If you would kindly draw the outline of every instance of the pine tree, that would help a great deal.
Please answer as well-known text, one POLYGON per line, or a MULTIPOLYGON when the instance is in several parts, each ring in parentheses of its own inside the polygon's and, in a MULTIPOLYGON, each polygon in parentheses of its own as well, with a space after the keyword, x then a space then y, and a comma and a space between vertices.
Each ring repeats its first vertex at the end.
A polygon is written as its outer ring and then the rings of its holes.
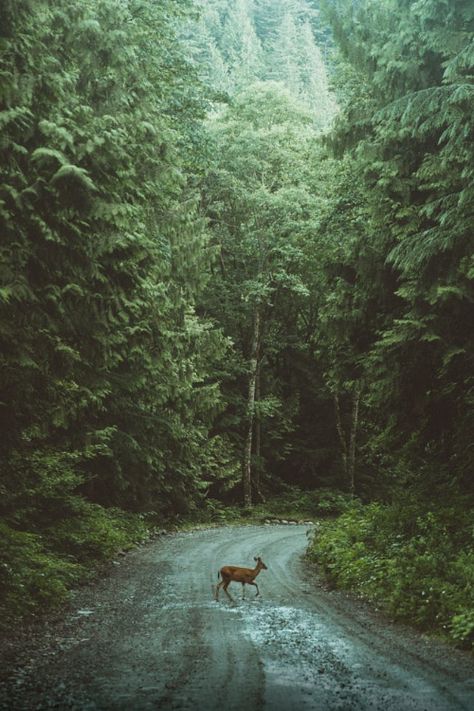
POLYGON ((315 41, 312 28, 309 22, 304 22, 299 31, 299 70, 301 91, 314 113, 316 122, 319 127, 325 128, 332 122, 337 110, 335 100, 330 91, 328 82, 327 69, 323 61, 321 51, 315 41))
POLYGON ((230 5, 223 26, 223 35, 225 39, 221 45, 224 58, 228 66, 235 90, 238 90, 258 78, 261 72, 261 52, 260 43, 253 26, 250 13, 249 0, 238 0, 230 5))
POLYGON ((300 86, 300 71, 297 55, 295 51, 299 43, 299 34, 293 16, 288 12, 282 19, 275 36, 269 58, 268 76, 272 79, 283 82, 288 86, 290 90, 297 94, 300 86))
POLYGON ((474 15, 468 1, 451 5, 435 0, 420 4, 394 0, 385 4, 334 2, 327 6, 343 55, 355 69, 335 136, 336 147, 352 147, 356 157, 355 169, 365 178, 373 219, 371 233, 367 238, 385 258, 386 266, 374 260, 371 282, 378 283, 382 274, 392 271, 391 279, 381 283, 378 301, 390 306, 388 316, 367 362, 373 381, 371 400, 377 412, 387 414, 383 440, 388 451, 403 451, 406 461, 424 463, 428 455, 434 469, 449 467, 467 487, 466 473, 472 460, 465 445, 471 424, 470 403, 472 388, 472 329, 467 326, 473 300, 471 264, 472 184, 472 83, 474 15))
POLYGON ((188 183, 200 169, 196 143, 193 167, 188 150, 202 107, 186 79, 190 71, 173 31, 182 11, 172 3, 118 5, 108 0, 81 3, 61 2, 50 8, 34 2, 2 6, 2 27, 8 28, 2 49, 6 75, 0 109, 4 129, 0 172, 1 272, 0 338, 2 347, 2 405, 2 514, 18 525, 48 528, 62 518, 81 523, 83 495, 96 502, 142 508, 156 505, 172 511, 179 493, 181 507, 198 497, 203 468, 210 455, 203 443, 219 404, 218 387, 207 381, 207 369, 225 347, 220 335, 195 314, 195 300, 206 281, 209 266, 206 231, 198 212, 197 197, 188 183), (27 497, 37 494, 37 507, 23 509, 27 497))

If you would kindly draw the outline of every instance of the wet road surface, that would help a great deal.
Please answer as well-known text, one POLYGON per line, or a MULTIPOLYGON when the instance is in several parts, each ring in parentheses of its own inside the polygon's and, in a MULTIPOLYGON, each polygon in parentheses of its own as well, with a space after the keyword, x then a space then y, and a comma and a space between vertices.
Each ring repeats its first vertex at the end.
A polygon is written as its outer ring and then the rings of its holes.
POLYGON ((163 537, 121 559, 106 578, 76 594, 73 609, 63 620, 50 624, 43 632, 41 642, 26 644, 21 663, 0 686, 0 709, 153 710, 202 711, 247 709, 269 711, 469 711, 474 709, 474 658, 392 624, 348 596, 322 588, 302 559, 307 543, 308 526, 297 525, 229 527, 175 534, 163 537), (261 555, 268 568, 257 577, 261 596, 255 597, 255 588, 247 587, 243 601, 241 585, 232 582, 229 588, 236 602, 230 602, 222 591, 218 603, 211 596, 219 568, 225 564, 251 566, 254 555, 261 555))

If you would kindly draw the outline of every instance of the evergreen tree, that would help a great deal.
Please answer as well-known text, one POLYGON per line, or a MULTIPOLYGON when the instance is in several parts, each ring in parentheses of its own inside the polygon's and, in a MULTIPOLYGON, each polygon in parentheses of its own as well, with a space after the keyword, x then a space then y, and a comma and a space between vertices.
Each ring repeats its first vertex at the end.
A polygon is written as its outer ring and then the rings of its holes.
POLYGON ((191 137, 202 110, 186 74, 188 67, 173 31, 184 10, 173 3, 91 2, 59 2, 47 9, 42 2, 5 3, 1 8, 3 84, 0 99, 0 114, 3 127, 0 174, 1 268, 0 336, 2 357, 0 421, 4 435, 1 444, 1 513, 12 527, 45 532, 69 529, 69 545, 93 508, 87 508, 85 500, 132 508, 183 509, 199 498, 202 479, 216 449, 207 435, 219 405, 219 392, 208 371, 226 348, 223 339, 195 313, 196 296, 205 285, 209 264, 205 226, 198 214, 197 196, 189 184, 199 170, 199 155, 190 158, 191 137))
POLYGON ((223 36, 225 40, 222 44, 222 51, 232 79, 234 90, 241 88, 258 78, 261 71, 261 52, 260 43, 255 32, 251 18, 249 0, 238 0, 229 6, 223 25, 223 36))
POLYGON ((277 38, 283 24, 288 16, 292 17, 295 23, 299 23, 300 19, 304 18, 306 14, 310 12, 308 5, 304 0, 255 0, 254 20, 258 35, 265 46, 272 47, 277 38))
POLYGON ((200 74, 211 88, 231 95, 243 89, 256 80, 270 80, 283 82, 296 98, 302 99, 310 105, 315 114, 315 121, 319 128, 324 128, 330 123, 335 113, 335 103, 329 91, 325 68, 320 51, 316 44, 310 23, 315 21, 315 13, 305 0, 281 0, 277 2, 262 0, 241 0, 234 2, 227 0, 206 0, 200 20, 189 27, 186 36, 189 52, 200 68, 200 74))
POLYGON ((297 54, 295 50, 298 46, 299 42, 298 31, 293 17, 289 12, 283 18, 279 26, 272 46, 272 50, 269 57, 269 65, 268 74, 270 78, 278 81, 282 81, 291 89, 295 90, 300 84, 300 74, 297 54))
POLYGON ((332 122, 337 110, 336 103, 330 91, 328 82, 327 69, 324 63, 321 51, 316 43, 311 25, 307 20, 299 29, 299 71, 301 91, 303 95, 313 111, 317 125, 322 128, 326 127, 332 122))
POLYGON ((354 147, 355 170, 366 179, 368 203, 371 207, 372 228, 364 240, 374 245, 381 258, 373 260, 368 282, 381 284, 378 301, 390 306, 387 317, 366 364, 373 383, 370 396, 375 418, 386 425, 377 442, 384 442, 387 451, 403 452, 410 469, 417 461, 419 470, 429 460, 437 471, 448 470, 468 487, 466 476, 472 461, 467 445, 472 409, 472 329, 469 324, 473 298, 471 264, 472 184, 472 47, 474 16, 470 3, 462 2, 451 5, 434 0, 424 3, 409 3, 394 0, 385 4, 335 2, 327 8, 344 55, 355 69, 334 140, 336 148, 354 147), (391 279, 381 277, 391 270, 391 279))

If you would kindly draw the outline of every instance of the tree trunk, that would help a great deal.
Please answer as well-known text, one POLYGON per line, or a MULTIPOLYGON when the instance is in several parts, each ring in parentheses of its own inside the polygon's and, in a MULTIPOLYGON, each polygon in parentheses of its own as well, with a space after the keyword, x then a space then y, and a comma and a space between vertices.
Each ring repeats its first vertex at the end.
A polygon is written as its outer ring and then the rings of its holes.
POLYGON ((348 451, 346 439, 343 429, 340 410, 339 396, 336 390, 334 394, 334 399, 336 422, 336 426, 340 442, 341 448, 341 456, 343 464, 344 475, 347 476, 348 472, 348 451))
POLYGON ((251 463, 252 441, 254 418, 254 413, 255 395, 258 364, 258 350, 260 331, 260 313, 259 306, 256 306, 254 314, 253 329, 249 374, 248 394, 247 405, 247 432, 245 444, 242 468, 243 499, 245 506, 251 506, 252 502, 251 479, 251 463))
POLYGON ((354 477, 355 471, 356 449, 356 442, 359 414, 359 407, 362 387, 360 381, 358 381, 355 386, 353 397, 350 434, 347 470, 351 495, 354 496, 355 490, 355 481, 354 477))
MULTIPOLYGON (((259 416, 255 420, 255 454, 256 464, 253 477, 253 484, 254 490, 259 499, 263 503, 265 503, 265 498, 260 489, 260 483, 261 463, 260 459, 261 451, 261 421, 259 416)), ((261 360, 259 360, 257 368, 256 381, 256 388, 255 399, 258 404, 260 400, 261 395, 260 386, 261 360)))

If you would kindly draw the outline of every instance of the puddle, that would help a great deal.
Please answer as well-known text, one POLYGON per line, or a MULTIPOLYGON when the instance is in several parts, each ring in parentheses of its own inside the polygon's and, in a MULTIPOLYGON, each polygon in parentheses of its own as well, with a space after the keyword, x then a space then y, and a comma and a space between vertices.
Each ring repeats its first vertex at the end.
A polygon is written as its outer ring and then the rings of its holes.
POLYGON ((224 605, 214 600, 208 600, 210 601, 197 604, 193 604, 182 602, 169 603, 160 605, 160 611, 175 610, 213 610, 219 612, 219 611, 236 614, 242 614, 242 609, 235 605, 224 605))
POLYGON ((288 606, 272 606, 266 604, 260 607, 251 607, 246 617, 247 633, 256 644, 265 644, 272 642, 287 650, 291 650, 302 659, 311 659, 311 664, 323 652, 332 653, 339 658, 350 656, 351 645, 333 633, 328 635, 328 626, 319 615, 301 609, 288 606))
POLYGON ((266 684, 266 706, 275 710, 293 708, 302 710, 321 708, 344 708, 334 703, 336 683, 342 695, 352 673, 350 669, 342 660, 348 653, 348 644, 336 638, 329 639, 326 626, 317 614, 289 606, 264 605, 260 607, 251 607, 245 616, 246 634, 258 648, 264 665, 266 684))

